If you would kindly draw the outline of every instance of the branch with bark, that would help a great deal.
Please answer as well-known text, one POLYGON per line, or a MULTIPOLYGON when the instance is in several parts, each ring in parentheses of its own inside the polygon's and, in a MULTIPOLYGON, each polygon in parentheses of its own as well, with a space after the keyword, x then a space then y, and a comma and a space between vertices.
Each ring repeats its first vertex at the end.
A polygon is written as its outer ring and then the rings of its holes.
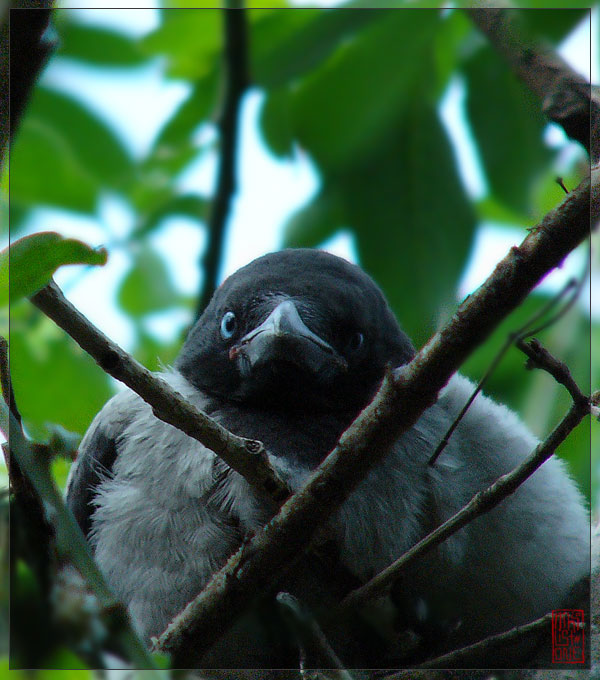
POLYGON ((56 284, 52 282, 30 298, 33 303, 67 333, 87 352, 92 356, 103 370, 129 387, 151 406, 156 417, 181 430, 213 451, 228 465, 242 475, 255 490, 264 497, 272 499, 279 504, 290 495, 290 490, 270 465, 266 451, 261 442, 237 436, 197 409, 159 377, 148 370, 93 326, 64 296, 56 284))
MULTIPOLYGON (((599 218, 599 171, 595 171, 533 230, 521 245, 512 249, 485 284, 459 307, 451 321, 429 341, 409 365, 388 372, 376 397, 349 428, 305 488, 287 501, 275 518, 236 553, 196 599, 189 604, 159 639, 157 649, 171 653, 175 664, 185 665, 188 644, 193 640, 194 654, 206 650, 236 620, 257 594, 271 586, 273 571, 282 572, 296 561, 318 530, 377 462, 384 456, 390 444, 416 421, 467 356, 486 339, 499 322, 514 310, 545 274, 553 268, 588 235, 590 211, 594 223, 599 218)), ((175 391, 136 362, 91 326, 62 296, 55 285, 48 286, 31 299, 93 356, 104 370, 131 387, 152 406, 155 415, 211 448, 231 467, 244 476, 255 489, 280 503, 290 492, 270 467, 262 443, 237 437, 186 403, 175 391)), ((239 105, 245 86, 245 37, 242 10, 225 11, 227 76, 223 115, 220 121, 221 151, 218 186, 210 222, 210 243, 204 258, 205 281, 200 310, 204 308, 215 287, 226 219, 234 189, 234 163, 239 105)), ((564 88, 564 66, 545 60, 516 58, 516 49, 507 53, 515 69, 537 74, 529 85, 553 77, 553 86, 536 90, 543 94, 545 111, 588 149, 595 144, 581 130, 580 119, 583 108, 577 78, 571 82, 574 96, 566 102, 558 97, 564 88)), ((551 453, 548 447, 557 442, 585 415, 582 401, 575 404, 565 419, 528 461, 501 480, 502 484, 483 493, 479 501, 484 507, 505 497, 519 482, 525 464, 530 475, 551 453)), ((490 35, 503 33, 499 17, 490 35)), ((478 10, 471 10, 475 20, 479 23, 478 10)), ((511 50, 519 41, 510 39, 511 50)))
POLYGON ((554 51, 524 39, 518 24, 518 14, 509 9, 494 7, 485 7, 466 10, 474 22, 494 47, 508 62, 516 74, 542 101, 542 109, 549 119, 563 127, 568 136, 582 144, 595 164, 600 159, 600 93, 575 71, 554 51))
MULTIPOLYGON (((388 374, 374 399, 342 436, 338 444, 303 489, 286 502, 276 517, 237 552, 213 578, 204 591, 177 616, 158 641, 157 649, 171 654, 176 664, 185 663, 187 650, 194 645, 195 652, 206 651, 250 604, 257 593, 265 591, 271 585, 273 572, 280 573, 293 564, 309 543, 315 532, 342 503, 365 475, 383 456, 392 442, 403 432, 414 424, 424 410, 434 402, 439 391, 470 352, 483 342, 502 319, 520 303, 546 273, 559 264, 589 233, 590 203, 590 182, 589 177, 534 229, 519 247, 513 247, 486 282, 462 304, 448 324, 434 336, 409 364, 388 374)), ((595 222, 600 215, 600 206, 595 201, 592 205, 592 217, 595 222)), ((570 415, 564 431, 581 416, 578 412, 570 415)), ((591 183, 595 189, 600 181, 600 173, 595 172, 591 183)), ((564 430, 553 435, 559 442, 564 430)))

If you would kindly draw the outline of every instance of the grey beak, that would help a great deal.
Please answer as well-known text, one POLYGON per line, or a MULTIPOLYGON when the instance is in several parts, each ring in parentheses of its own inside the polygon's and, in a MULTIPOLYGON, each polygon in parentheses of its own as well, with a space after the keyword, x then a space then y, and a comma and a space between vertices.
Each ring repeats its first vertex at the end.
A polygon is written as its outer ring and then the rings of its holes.
POLYGON ((304 324, 293 301, 285 300, 276 307, 262 324, 242 338, 230 351, 230 359, 237 360, 242 374, 248 375, 260 366, 276 361, 292 363, 315 374, 325 372, 330 375, 332 371, 338 372, 347 370, 347 363, 330 344, 314 333, 304 324))

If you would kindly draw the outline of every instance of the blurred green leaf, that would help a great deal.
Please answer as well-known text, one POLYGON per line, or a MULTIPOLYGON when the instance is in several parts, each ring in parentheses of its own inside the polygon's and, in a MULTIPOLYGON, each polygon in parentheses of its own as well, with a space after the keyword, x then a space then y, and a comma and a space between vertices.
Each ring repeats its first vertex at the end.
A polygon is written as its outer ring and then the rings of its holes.
POLYGON ((472 43, 479 37, 475 32, 472 22, 464 12, 458 11, 453 11, 442 18, 434 41, 433 50, 438 94, 442 95, 465 52, 469 50, 472 43))
POLYGON ((193 83, 193 87, 189 95, 178 108, 173 115, 164 125, 155 144, 155 149, 164 146, 178 146, 191 135, 195 129, 209 118, 215 109, 217 103, 218 87, 218 68, 213 68, 202 78, 193 83))
POLYGON ((369 160, 343 178, 343 189, 348 221, 355 231, 361 263, 381 286, 403 327, 418 346, 426 340, 439 322, 443 314, 454 309, 456 287, 470 248, 476 224, 472 209, 460 182, 449 141, 433 107, 428 106, 424 97, 415 97, 409 111, 396 122, 394 134, 390 134, 369 160))
POLYGON ((170 365, 174 361, 178 354, 181 347, 182 339, 178 338, 171 343, 167 345, 162 341, 158 340, 144 329, 142 323, 136 324, 136 344, 132 352, 135 358, 144 366, 152 371, 158 371, 163 369, 165 365, 170 365))
POLYGON ((304 79, 295 90, 292 107, 295 135, 301 145, 311 153, 324 172, 339 171, 391 135, 401 113, 417 95, 428 100, 432 97, 435 84, 430 82, 432 58, 431 48, 439 23, 437 11, 416 9, 409 12, 376 11, 377 18, 356 39, 335 52, 322 66, 304 79))
POLYGON ((40 86, 35 89, 28 108, 26 119, 39 119, 52 128, 55 133, 60 135, 84 168, 100 182, 112 187, 120 187, 124 181, 131 179, 133 164, 130 154, 114 132, 91 110, 68 95, 40 86))
POLYGON ((133 266, 122 282, 118 292, 118 303, 125 312, 135 317, 141 317, 147 314, 170 308, 179 302, 180 297, 173 284, 170 273, 163 258, 155 251, 147 245, 143 245, 133 256, 133 266))
POLYGON ((149 233, 158 227, 165 218, 176 215, 183 215, 199 221, 205 221, 208 209, 209 201, 204 197, 192 194, 187 194, 174 197, 155 210, 136 227, 132 235, 137 238, 149 233))
POLYGON ((547 166, 554 154, 543 143, 543 132, 547 123, 540 110, 540 106, 527 89, 520 83, 493 49, 485 45, 463 66, 468 90, 466 104, 468 115, 491 190, 495 197, 514 210, 529 213, 531 209, 532 190, 535 179, 547 166))
POLYGON ((284 247, 315 247, 320 245, 334 234, 344 223, 344 210, 343 199, 338 187, 324 187, 311 201, 293 215, 285 225, 284 236, 284 247))
POLYGON ((66 238, 55 232, 41 232, 17 240, 11 246, 0 253, 0 294, 7 297, 0 300, 1 306, 8 304, 9 276, 9 260, 10 262, 10 302, 15 302, 34 293, 47 284, 59 266, 70 264, 104 265, 107 260, 107 253, 105 249, 96 250, 78 240, 66 238))
POLYGON ((74 13, 62 11, 58 13, 67 20, 58 23, 59 31, 59 38, 57 55, 83 61, 97 66, 120 67, 136 66, 147 61, 148 57, 140 51, 136 40, 122 33, 116 32, 102 27, 89 25, 70 20, 74 13))
POLYGON ((250 38, 251 54, 251 70, 253 79, 257 84, 270 88, 277 88, 292 82, 301 75, 321 65, 326 58, 340 45, 348 42, 363 28, 378 18, 378 12, 374 9, 367 11, 358 11, 352 8, 352 1, 349 6, 339 9, 305 8, 301 11, 290 12, 288 8, 272 12, 253 24, 250 38))
POLYGON ((525 36, 549 41, 556 45, 571 32, 580 21, 587 15, 589 16, 589 5, 577 9, 573 7, 577 4, 571 1, 568 8, 563 4, 557 8, 550 8, 548 2, 519 2, 520 9, 519 14, 526 32, 525 36))
POLYGON ((278 157, 286 157, 291 155, 293 148, 293 126, 292 122, 290 92, 286 89, 280 89, 269 92, 265 98, 260 115, 260 127, 265 141, 270 150, 278 157))
POLYGON ((82 165, 76 153, 69 144, 60 130, 55 129, 41 120, 27 116, 20 127, 19 132, 11 150, 11 166, 10 185, 11 213, 16 209, 21 211, 26 207, 44 204, 82 212, 92 213, 95 207, 98 187, 87 168, 82 165))
POLYGON ((11 371, 14 383, 15 397, 28 429, 34 439, 45 441, 48 436, 47 423, 59 424, 71 432, 84 433, 92 419, 112 394, 109 378, 86 353, 60 331, 47 319, 31 309, 30 316, 13 313, 10 336, 11 371))
POLYGON ((168 75, 174 77, 196 80, 212 71, 222 46, 222 15, 219 9, 180 9, 163 12, 161 26, 141 40, 141 49, 148 54, 160 54, 167 55, 169 59, 168 75))

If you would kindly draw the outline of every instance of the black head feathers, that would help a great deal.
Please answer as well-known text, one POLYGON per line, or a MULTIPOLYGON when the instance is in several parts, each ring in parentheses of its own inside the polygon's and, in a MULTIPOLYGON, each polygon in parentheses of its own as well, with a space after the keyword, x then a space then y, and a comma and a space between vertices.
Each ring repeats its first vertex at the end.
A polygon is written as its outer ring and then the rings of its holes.
POLYGON ((354 411, 367 403, 381 381, 386 365, 400 365, 412 359, 414 350, 409 340, 399 327, 380 289, 359 267, 326 252, 306 249, 293 249, 266 255, 255 260, 232 275, 219 287, 208 306, 190 333, 175 365, 192 383, 205 392, 230 400, 261 406, 307 410, 354 411))

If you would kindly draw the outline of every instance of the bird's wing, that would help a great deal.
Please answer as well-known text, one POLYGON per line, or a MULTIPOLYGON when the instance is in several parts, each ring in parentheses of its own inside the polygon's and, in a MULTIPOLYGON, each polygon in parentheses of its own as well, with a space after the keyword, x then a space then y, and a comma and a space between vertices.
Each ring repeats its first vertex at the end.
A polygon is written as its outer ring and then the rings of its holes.
POLYGON ((139 398, 128 390, 116 396, 108 402, 95 418, 83 439, 80 446, 77 458, 71 469, 67 483, 66 502, 83 532, 87 537, 91 527, 91 517, 95 508, 93 502, 97 487, 104 480, 110 477, 118 454, 120 435, 137 414, 139 398))

